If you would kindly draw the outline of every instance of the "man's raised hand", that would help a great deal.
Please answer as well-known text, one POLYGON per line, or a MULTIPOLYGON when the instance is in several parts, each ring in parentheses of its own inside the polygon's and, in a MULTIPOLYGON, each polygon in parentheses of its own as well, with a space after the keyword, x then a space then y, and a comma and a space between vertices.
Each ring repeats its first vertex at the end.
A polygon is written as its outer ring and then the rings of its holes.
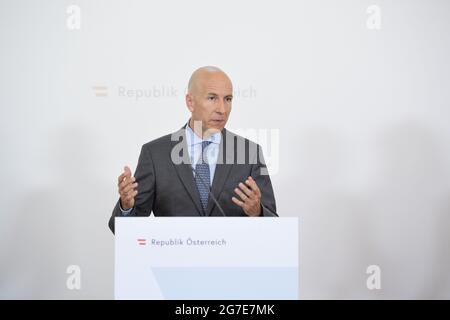
POLYGON ((128 210, 134 207, 135 203, 135 197, 138 192, 136 189, 139 183, 135 182, 135 178, 136 177, 132 176, 130 168, 128 166, 124 166, 124 171, 118 178, 118 189, 120 196, 120 205, 123 210, 128 210))

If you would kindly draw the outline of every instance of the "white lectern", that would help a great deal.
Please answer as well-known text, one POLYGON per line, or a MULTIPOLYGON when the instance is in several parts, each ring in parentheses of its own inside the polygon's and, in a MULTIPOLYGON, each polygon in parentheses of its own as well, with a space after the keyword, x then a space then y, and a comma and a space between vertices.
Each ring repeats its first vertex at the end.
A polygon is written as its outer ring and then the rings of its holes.
POLYGON ((115 299, 298 299, 298 218, 246 217, 123 217, 115 219, 115 299))

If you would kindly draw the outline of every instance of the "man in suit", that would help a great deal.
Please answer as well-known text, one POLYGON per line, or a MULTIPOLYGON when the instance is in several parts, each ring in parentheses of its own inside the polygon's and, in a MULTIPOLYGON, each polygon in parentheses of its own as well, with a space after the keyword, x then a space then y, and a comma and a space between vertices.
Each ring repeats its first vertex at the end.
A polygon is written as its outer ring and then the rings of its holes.
POLYGON ((164 136, 143 145, 134 176, 126 165, 118 180, 118 188, 120 196, 109 221, 109 227, 114 233, 114 218, 118 216, 149 216, 152 212, 157 216, 277 216, 273 190, 260 146, 253 142, 224 129, 232 107, 232 84, 228 76, 217 67, 203 67, 196 70, 189 80, 186 104, 191 114, 189 121, 177 132, 164 136))

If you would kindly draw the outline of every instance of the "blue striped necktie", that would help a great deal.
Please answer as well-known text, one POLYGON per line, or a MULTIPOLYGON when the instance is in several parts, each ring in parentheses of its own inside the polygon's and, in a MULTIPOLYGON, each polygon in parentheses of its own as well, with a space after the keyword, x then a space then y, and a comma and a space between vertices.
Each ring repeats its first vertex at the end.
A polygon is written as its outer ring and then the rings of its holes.
POLYGON ((206 211, 208 201, 210 181, 210 170, 208 162, 206 159, 206 154, 205 150, 207 146, 212 142, 210 141, 202 141, 202 151, 201 156, 197 163, 195 167, 195 180, 198 191, 200 196, 200 200, 204 211, 206 211))

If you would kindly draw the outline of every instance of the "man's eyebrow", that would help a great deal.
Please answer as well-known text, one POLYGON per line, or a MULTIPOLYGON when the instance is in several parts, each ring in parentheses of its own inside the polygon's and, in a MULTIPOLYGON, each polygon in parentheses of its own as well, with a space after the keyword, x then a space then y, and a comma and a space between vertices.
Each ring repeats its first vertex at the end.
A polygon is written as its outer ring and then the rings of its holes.
MULTIPOLYGON (((218 96, 218 94, 211 92, 207 93, 208 96, 218 96)), ((231 94, 227 95, 226 94, 225 98, 233 98, 233 95, 231 94)))

